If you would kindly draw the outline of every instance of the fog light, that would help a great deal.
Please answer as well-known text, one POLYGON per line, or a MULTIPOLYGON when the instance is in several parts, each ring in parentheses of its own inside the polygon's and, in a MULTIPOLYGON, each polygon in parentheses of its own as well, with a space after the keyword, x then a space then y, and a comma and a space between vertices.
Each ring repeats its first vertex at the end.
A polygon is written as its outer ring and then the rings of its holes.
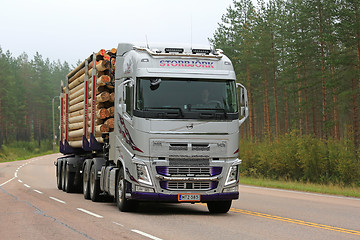
POLYGON ((135 189, 136 192, 154 192, 154 190, 155 189, 146 187, 140 186, 136 186, 135 189))
POLYGON ((238 186, 234 186, 236 187, 225 188, 223 191, 223 193, 236 192, 238 191, 238 186))

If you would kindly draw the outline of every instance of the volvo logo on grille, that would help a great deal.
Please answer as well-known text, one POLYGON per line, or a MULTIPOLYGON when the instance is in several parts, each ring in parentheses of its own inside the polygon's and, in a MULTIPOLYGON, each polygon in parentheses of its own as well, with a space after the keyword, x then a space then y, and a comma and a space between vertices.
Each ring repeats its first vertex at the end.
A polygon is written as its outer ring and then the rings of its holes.
POLYGON ((192 123, 188 125, 185 127, 189 130, 192 130, 193 128, 193 124, 192 123))

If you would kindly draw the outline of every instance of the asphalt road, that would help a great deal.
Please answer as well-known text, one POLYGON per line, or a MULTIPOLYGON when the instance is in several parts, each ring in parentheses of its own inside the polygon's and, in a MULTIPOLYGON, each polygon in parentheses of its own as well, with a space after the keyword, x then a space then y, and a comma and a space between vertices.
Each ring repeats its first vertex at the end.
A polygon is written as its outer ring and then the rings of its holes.
POLYGON ((223 240, 234 239, 360 239, 360 199, 261 188, 246 186, 240 186, 240 199, 233 202, 232 209, 226 214, 213 215, 208 212, 206 205, 202 204, 170 204, 148 203, 141 204, 139 210, 134 213, 123 213, 118 211, 114 203, 106 202, 95 203, 84 199, 82 194, 68 194, 56 188, 55 167, 52 162, 60 155, 56 154, 23 161, 0 163, 0 239, 123 239, 157 239, 170 240, 177 239, 181 240, 190 239, 219 239, 223 240))

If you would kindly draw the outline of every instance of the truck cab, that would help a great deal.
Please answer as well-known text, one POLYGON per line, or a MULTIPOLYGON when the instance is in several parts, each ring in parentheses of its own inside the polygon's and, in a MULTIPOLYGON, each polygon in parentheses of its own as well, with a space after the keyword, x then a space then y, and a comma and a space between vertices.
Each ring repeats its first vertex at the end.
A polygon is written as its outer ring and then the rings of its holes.
POLYGON ((243 86, 236 82, 236 76, 231 61, 223 53, 208 46, 172 45, 168 44, 145 46, 136 46, 132 44, 124 43, 118 45, 115 72, 115 129, 109 135, 107 163, 102 167, 100 179, 100 189, 115 197, 118 206, 121 211, 128 211, 139 201, 190 202, 205 202, 211 212, 228 212, 232 200, 238 199, 238 168, 242 161, 238 158, 239 144, 239 128, 248 116, 247 92, 243 86))

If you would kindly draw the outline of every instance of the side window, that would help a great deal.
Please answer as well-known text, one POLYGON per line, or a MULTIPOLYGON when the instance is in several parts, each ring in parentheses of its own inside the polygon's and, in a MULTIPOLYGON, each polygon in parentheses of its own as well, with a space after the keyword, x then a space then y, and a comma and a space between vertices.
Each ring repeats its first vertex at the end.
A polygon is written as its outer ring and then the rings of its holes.
POLYGON ((125 89, 125 96, 126 112, 132 117, 133 115, 133 88, 132 84, 130 87, 130 84, 126 84, 125 89))

